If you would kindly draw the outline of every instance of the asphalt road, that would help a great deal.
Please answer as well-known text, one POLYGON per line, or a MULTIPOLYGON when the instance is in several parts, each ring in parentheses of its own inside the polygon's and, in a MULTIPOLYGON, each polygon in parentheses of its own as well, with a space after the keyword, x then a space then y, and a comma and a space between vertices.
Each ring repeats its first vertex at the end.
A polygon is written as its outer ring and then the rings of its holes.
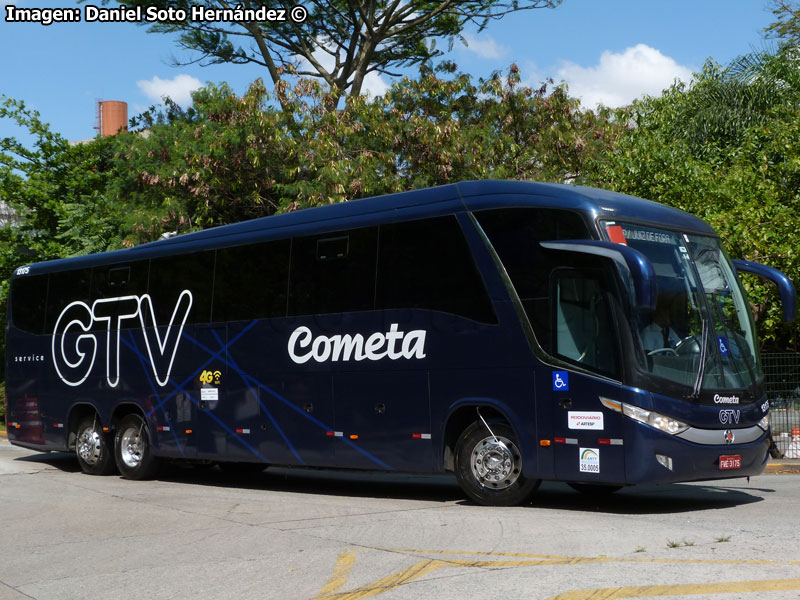
POLYGON ((466 503, 453 479, 277 469, 249 477, 227 475, 216 469, 170 469, 157 480, 146 482, 83 475, 71 455, 32 453, 0 442, 0 599, 239 599, 470 599, 475 598, 588 600, 644 597, 767 600, 800 597, 800 477, 778 474, 722 482, 630 488, 603 499, 585 498, 562 484, 544 484, 530 507, 488 508, 466 503))

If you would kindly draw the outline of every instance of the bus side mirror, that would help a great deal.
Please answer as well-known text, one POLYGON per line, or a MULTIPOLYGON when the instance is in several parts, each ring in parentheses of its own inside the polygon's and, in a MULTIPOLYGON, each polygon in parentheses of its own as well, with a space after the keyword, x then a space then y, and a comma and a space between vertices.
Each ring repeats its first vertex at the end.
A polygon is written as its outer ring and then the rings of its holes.
POLYGON ((548 249, 595 255, 610 259, 622 267, 623 272, 627 272, 634 296, 634 304, 638 310, 647 311, 655 311, 657 288, 655 272, 652 264, 646 256, 638 251, 625 245, 610 242, 593 240, 558 240, 539 242, 542 247, 548 249))
POLYGON ((748 272, 775 283, 778 289, 783 309, 784 317, 784 321, 789 322, 794 322, 796 315, 796 307, 797 299, 795 287, 789 278, 782 272, 774 268, 762 264, 744 260, 734 259, 732 262, 738 271, 748 272))

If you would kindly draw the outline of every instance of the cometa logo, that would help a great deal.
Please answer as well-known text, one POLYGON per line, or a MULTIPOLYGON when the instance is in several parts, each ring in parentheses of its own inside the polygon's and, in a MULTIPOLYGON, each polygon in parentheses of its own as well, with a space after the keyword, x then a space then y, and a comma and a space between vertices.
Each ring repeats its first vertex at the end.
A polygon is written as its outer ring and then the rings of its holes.
POLYGON ((106 379, 110 387, 116 387, 119 382, 120 360, 120 332, 125 321, 138 319, 141 327, 154 376, 159 386, 166 386, 168 381, 183 329, 191 309, 193 297, 189 290, 182 290, 162 339, 156 319, 153 303, 149 294, 101 299, 95 300, 92 306, 80 301, 73 302, 64 308, 56 322, 52 338, 52 355, 56 371, 63 382, 70 386, 79 386, 86 380, 92 371, 96 360, 100 334, 90 332, 96 323, 104 323, 106 343, 106 379), (153 326, 145 327, 145 317, 148 313, 153 326), (74 344, 68 344, 75 332, 74 344))
POLYGON ((360 361, 365 360, 376 361, 387 357, 391 360, 406 359, 420 359, 426 356, 424 349, 426 330, 414 330, 407 333, 398 330, 398 324, 391 324, 388 333, 375 332, 365 339, 361 334, 352 335, 348 334, 329 336, 320 335, 315 337, 309 327, 301 326, 294 330, 288 341, 288 352, 293 362, 300 364, 313 360, 320 363, 330 361, 334 362, 355 360, 360 361))

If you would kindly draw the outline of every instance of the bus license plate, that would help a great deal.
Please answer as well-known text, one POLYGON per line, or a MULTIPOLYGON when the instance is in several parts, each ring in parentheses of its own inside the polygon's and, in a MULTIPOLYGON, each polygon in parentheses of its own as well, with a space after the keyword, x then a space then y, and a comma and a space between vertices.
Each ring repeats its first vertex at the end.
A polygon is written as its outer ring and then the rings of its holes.
POLYGON ((719 457, 719 470, 737 469, 741 468, 741 455, 723 455, 719 457))

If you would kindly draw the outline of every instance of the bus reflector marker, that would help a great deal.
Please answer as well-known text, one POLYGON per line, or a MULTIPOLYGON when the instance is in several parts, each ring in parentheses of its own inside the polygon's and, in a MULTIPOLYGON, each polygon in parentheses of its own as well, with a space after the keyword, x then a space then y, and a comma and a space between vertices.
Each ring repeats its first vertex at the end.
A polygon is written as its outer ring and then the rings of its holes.
POLYGON ((621 439, 617 439, 599 438, 598 440, 598 444, 601 445, 623 445, 623 440, 621 439))
POLYGON ((349 437, 350 440, 356 440, 360 437, 356 434, 351 434, 349 437))
POLYGON ((171 428, 168 426, 158 426, 157 429, 157 431, 163 431, 167 432, 171 431, 171 428))
MULTIPOLYGON (((55 423, 54 426, 54 428, 59 429, 63 429, 64 425, 63 423, 55 423)), ((104 428, 104 431, 107 431, 107 428, 104 428)))
POLYGON ((186 429, 185 432, 185 434, 192 434, 193 432, 193 430, 191 429, 186 429))
MULTIPOLYGON (((551 445, 551 441, 550 440, 542 439, 544 440, 540 440, 540 446, 545 447, 547 447, 551 445)), ((556 438, 556 443, 558 443, 559 438, 556 438)))
POLYGON ((244 428, 238 428, 235 430, 236 434, 250 434, 250 429, 244 428))
POLYGON ((412 439, 423 439, 430 440, 431 438, 431 434, 429 433, 412 433, 412 439))
POLYGON ((343 432, 339 431, 327 431, 326 434, 327 437, 343 437, 343 432))

